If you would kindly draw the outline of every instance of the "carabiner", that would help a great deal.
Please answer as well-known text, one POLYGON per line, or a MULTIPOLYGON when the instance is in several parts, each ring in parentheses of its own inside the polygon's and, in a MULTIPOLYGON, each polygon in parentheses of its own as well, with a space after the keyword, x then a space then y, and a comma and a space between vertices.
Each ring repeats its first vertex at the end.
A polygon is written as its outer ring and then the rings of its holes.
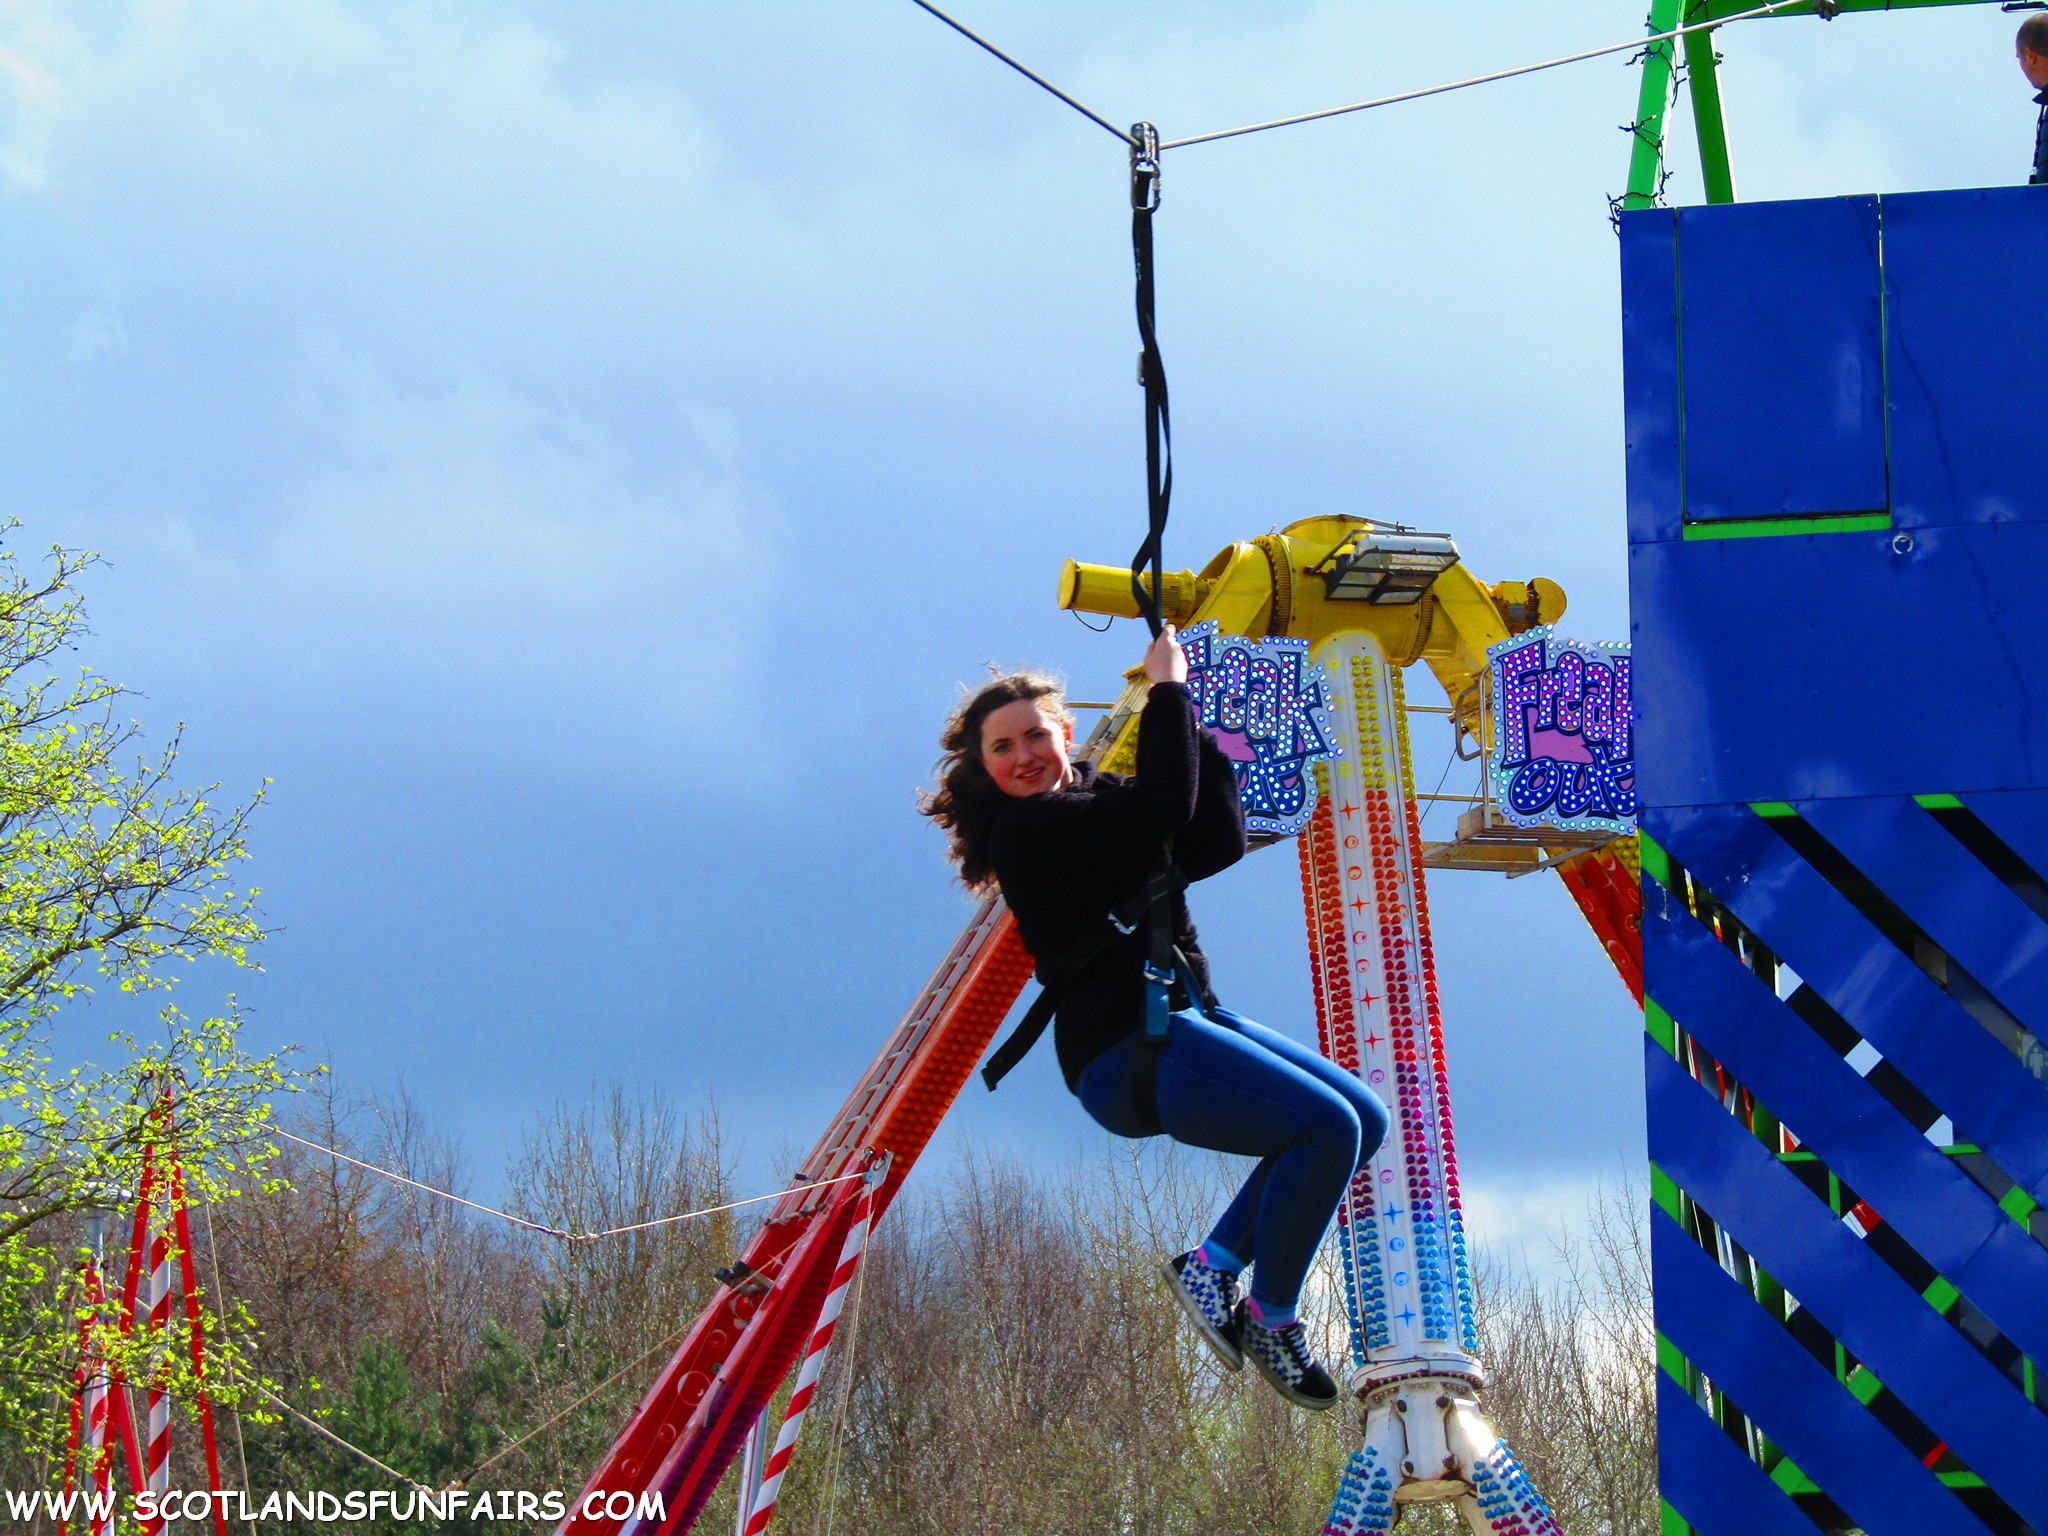
POLYGON ((1132 125, 1130 132, 1131 179, 1131 202, 1134 210, 1149 212, 1157 209, 1160 201, 1160 148, 1157 128, 1148 122, 1140 122, 1132 125))

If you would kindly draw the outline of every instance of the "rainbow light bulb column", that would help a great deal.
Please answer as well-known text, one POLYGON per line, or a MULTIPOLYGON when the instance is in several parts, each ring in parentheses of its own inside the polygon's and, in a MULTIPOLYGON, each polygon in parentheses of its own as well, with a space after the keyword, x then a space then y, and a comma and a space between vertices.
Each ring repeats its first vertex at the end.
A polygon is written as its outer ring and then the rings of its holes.
POLYGON ((1330 1536, 1389 1531, 1401 1504, 1455 1500, 1472 1530, 1492 1536, 1562 1536, 1554 1518, 1483 1411, 1472 1283, 1465 1242, 1401 674, 1370 633, 1352 630, 1320 646, 1313 660, 1331 667, 1331 717, 1342 755, 1317 767, 1325 793, 1299 843, 1321 1048, 1330 1059, 1361 1076, 1386 1101, 1391 1117, 1387 1138, 1348 1191, 1338 1214, 1338 1242, 1352 1345, 1351 1393, 1361 1406, 1365 1445, 1347 1463, 1325 1531, 1330 1536))

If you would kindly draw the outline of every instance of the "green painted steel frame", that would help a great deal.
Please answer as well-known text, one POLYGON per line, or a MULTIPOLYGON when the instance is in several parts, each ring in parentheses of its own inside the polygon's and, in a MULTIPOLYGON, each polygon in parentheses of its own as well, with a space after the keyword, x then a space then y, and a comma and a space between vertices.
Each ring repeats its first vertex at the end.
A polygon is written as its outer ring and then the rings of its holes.
MULTIPOLYGON (((1718 75, 1717 29, 1706 29, 1646 46, 1636 116, 1628 126, 1632 139, 1627 189, 1618 205, 1625 210, 1660 206, 1667 172, 1665 150, 1667 125, 1680 77, 1676 65, 1681 42, 1708 204, 1735 202, 1735 182, 1718 75)), ((1755 8, 1756 0, 1652 0, 1646 30, 1652 36, 1697 23, 1715 21, 1755 8)), ((1827 9, 1840 13, 1996 3, 1992 0, 1837 0, 1827 9)), ((1804 0, 1772 15, 1812 17, 1818 13, 1816 0, 1804 0)))

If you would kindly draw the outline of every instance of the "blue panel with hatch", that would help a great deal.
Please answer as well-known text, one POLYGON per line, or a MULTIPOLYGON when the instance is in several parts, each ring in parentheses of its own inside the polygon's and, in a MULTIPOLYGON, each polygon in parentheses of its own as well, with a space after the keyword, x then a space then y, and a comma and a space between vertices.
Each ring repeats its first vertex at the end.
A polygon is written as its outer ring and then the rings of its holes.
POLYGON ((2048 270, 2048 200, 2039 188, 2013 187, 1886 196, 1882 208, 1894 524, 1914 528, 1968 522, 2040 521, 2048 515, 2048 303, 2043 300, 2042 277, 2048 270))
POLYGON ((1883 511, 1887 503, 1877 198, 1860 197, 1733 207, 1688 208, 1676 214, 1684 517, 1692 522, 1883 511), (1796 266, 1785 266, 1787 252, 1797 252, 1796 266))
POLYGON ((1657 1322, 1762 1438, 1732 1438, 1675 1385, 1660 1386, 1660 1479, 1668 1501, 1702 1533, 1854 1520, 1873 1532, 2048 1528, 2048 1209, 2048 1176, 2048 500, 2048 191, 2012 188, 1623 213, 1620 218, 1628 532, 1644 879, 1644 983, 1672 1048, 1646 1041, 1649 1143, 1680 1220, 1656 1217, 1657 1322), (1964 1464, 1985 1486, 1940 1486, 1964 1464))
POLYGON ((1891 796, 2031 787, 2048 777, 2048 699, 2041 696, 2048 651, 2042 592, 2048 573, 2048 522, 1897 531, 1873 530, 1781 537, 1638 543, 1630 551, 1639 792, 1645 804, 1741 803, 1842 794, 1891 796))

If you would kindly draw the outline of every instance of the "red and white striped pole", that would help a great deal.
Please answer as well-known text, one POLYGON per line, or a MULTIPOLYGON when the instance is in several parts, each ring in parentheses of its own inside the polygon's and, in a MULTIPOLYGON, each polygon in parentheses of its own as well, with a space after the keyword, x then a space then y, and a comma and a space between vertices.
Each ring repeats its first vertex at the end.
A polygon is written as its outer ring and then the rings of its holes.
POLYGON ((803 1420, 811 1403, 869 1232, 874 1192, 886 1165, 877 1164, 860 1187, 853 1216, 827 1296, 807 1346, 799 1374, 745 1530, 745 1536, 761 1536, 772 1519, 781 1482, 791 1460, 803 1420))
MULTIPOLYGON (((89 1383, 86 1405, 88 1464, 91 1470, 91 1487, 94 1496, 105 1497, 112 1488, 112 1448, 107 1442, 110 1394, 106 1369, 103 1363, 96 1363, 94 1376, 89 1383)), ((113 1510, 110 1500, 102 1511, 90 1514, 90 1536, 105 1536, 111 1526, 113 1510)))
MULTIPOLYGON (((111 1473, 106 1444, 108 1421, 108 1377, 96 1330, 103 1320, 104 1297, 94 1256, 87 1256, 80 1268, 81 1311, 78 1335, 78 1359, 62 1488, 64 1494, 105 1492, 111 1473)), ((100 1536, 107 1526, 104 1517, 91 1521, 92 1536, 100 1536)), ((58 1536, 66 1536, 70 1523, 68 1511, 59 1521, 58 1536)))
MULTIPOLYGON (((111 1387, 107 1366, 99 1351, 99 1340, 92 1336, 86 1356, 87 1373, 83 1397, 85 1469, 89 1470, 91 1491, 98 1496, 110 1492, 112 1480, 112 1448, 108 1441, 111 1387)), ((96 1260, 88 1260, 85 1272, 85 1296, 92 1312, 88 1328, 96 1328, 104 1319, 105 1296, 96 1260)), ((111 1522, 111 1504, 105 1513, 89 1517, 90 1536, 105 1536, 111 1522)))
MULTIPOLYGON (((147 1323, 155 1363, 148 1388, 146 1448, 145 1452, 147 1487, 161 1496, 169 1491, 170 1403, 167 1379, 171 1369, 171 1246, 172 1227, 170 1179, 159 1178, 146 1206, 149 1224, 149 1307, 147 1323)), ((143 1530, 153 1536, 164 1528, 161 1517, 145 1523, 143 1530)))
MULTIPOLYGON (((177 1248, 190 1358, 197 1387, 196 1404, 209 1488, 214 1494, 223 1491, 218 1446, 210 1398, 205 1389, 204 1328, 182 1165, 174 1145, 166 1149, 170 1172, 168 1186, 173 1237, 177 1248)), ((229 1536, 224 1505, 216 1499, 212 1515, 216 1536, 229 1536)), ((169 1336, 165 1336, 166 1362, 169 1358, 169 1336)))

